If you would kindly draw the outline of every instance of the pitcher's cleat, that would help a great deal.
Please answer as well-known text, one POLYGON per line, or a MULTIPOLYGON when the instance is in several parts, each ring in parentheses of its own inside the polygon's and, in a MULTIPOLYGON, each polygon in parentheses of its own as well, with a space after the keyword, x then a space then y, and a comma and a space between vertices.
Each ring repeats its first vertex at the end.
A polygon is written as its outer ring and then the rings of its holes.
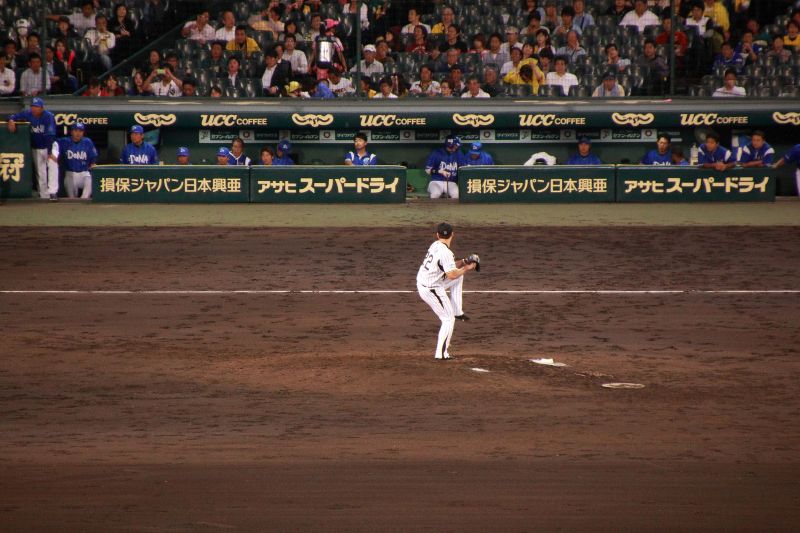
POLYGON ((466 321, 470 320, 470 318, 469 316, 465 314, 461 314, 454 317, 458 320, 466 321))

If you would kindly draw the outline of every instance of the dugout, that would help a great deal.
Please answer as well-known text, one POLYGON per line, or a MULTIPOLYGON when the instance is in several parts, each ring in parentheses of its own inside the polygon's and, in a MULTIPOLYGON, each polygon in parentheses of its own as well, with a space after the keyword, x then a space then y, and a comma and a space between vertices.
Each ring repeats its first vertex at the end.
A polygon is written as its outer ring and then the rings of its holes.
MULTIPOLYGON (((292 153, 299 164, 340 164, 357 131, 369 132, 369 149, 377 154, 381 164, 409 166, 409 181, 419 186, 425 182, 423 169, 427 156, 450 133, 459 134, 464 144, 479 139, 498 164, 520 165, 536 152, 546 151, 562 162, 576 151, 576 137, 585 135, 593 139, 592 151, 608 164, 635 163, 654 146, 657 133, 664 130, 683 147, 688 160, 693 143, 699 145, 709 128, 721 134, 723 145, 734 149, 747 143, 747 136, 753 129, 763 129, 779 157, 800 140, 800 116, 796 100, 769 101, 742 99, 710 100, 623 100, 595 99, 583 101, 523 100, 470 101, 415 98, 392 101, 346 101, 281 99, 239 100, 129 98, 98 101, 86 98, 48 97, 47 108, 54 113, 62 134, 78 119, 87 124, 88 134, 101 150, 101 162, 117 162, 130 125, 143 125, 164 162, 173 163, 177 146, 189 146, 193 163, 214 163, 216 150, 238 136, 246 141, 246 152, 255 162, 263 145, 275 146, 280 138, 289 138, 293 144, 292 153)), ((792 168, 779 169, 777 195, 796 195, 792 168)), ((22 106, 5 104, 3 111, 10 114, 22 106)))

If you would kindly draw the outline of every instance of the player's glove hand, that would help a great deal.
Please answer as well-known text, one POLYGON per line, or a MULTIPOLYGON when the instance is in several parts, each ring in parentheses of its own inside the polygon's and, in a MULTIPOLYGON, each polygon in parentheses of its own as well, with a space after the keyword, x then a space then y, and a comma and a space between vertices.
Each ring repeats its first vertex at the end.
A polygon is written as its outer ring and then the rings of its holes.
POLYGON ((480 258, 478 254, 473 253, 468 256, 464 261, 468 264, 475 264, 475 269, 476 271, 480 271, 480 258))

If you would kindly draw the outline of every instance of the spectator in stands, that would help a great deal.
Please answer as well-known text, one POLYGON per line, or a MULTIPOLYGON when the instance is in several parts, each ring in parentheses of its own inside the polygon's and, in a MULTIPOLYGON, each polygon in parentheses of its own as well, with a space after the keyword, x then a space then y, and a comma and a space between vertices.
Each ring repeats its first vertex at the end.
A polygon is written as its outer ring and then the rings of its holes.
POLYGON ((95 15, 94 4, 92 0, 83 0, 81 3, 81 12, 64 15, 48 15, 44 18, 57 22, 61 16, 66 16, 69 20, 76 32, 81 36, 85 34, 86 30, 95 27, 95 15))
POLYGON ((16 73, 10 68, 6 68, 6 58, 4 54, 0 54, 0 96, 4 97, 13 95, 16 89, 16 73))
POLYGON ((702 5, 698 4, 694 4, 691 9, 690 16, 685 21, 685 26, 687 30, 694 29, 699 37, 706 37, 708 32, 713 26, 709 18, 704 15, 702 5))
POLYGON ((343 72, 347 70, 347 66, 346 59, 344 55, 344 47, 341 41, 335 34, 335 29, 339 22, 332 19, 325 19, 324 24, 324 33, 314 41, 312 49, 312 56, 313 58, 311 70, 316 71, 317 79, 323 79, 327 78, 327 71, 333 67, 340 68, 343 72), (317 49, 322 50, 323 46, 333 46, 333 56, 328 63, 322 64, 317 64, 317 49))
POLYGON ((557 36, 567 35, 571 31, 575 31, 579 36, 582 32, 582 30, 574 24, 574 20, 575 12, 572 6, 567 5, 562 8, 560 19, 561 23, 556 28, 553 33, 557 36))
POLYGON ((28 66, 30 56, 34 54, 39 56, 41 49, 39 36, 36 32, 32 32, 28 35, 26 48, 22 49, 18 55, 19 61, 21 63, 20 68, 28 66))
POLYGON ((792 52, 785 48, 783 37, 779 36, 775 36, 772 41, 772 45, 767 54, 768 57, 774 57, 780 63, 785 63, 791 60, 792 56, 792 52))
POLYGON ((50 46, 46 46, 44 67, 47 71, 50 84, 51 85, 50 94, 66 94, 71 93, 66 65, 59 59, 55 56, 55 50, 50 46))
POLYGON ((221 18, 222 26, 217 29, 215 33, 215 40, 219 41, 223 41, 227 43, 235 39, 236 35, 236 21, 232 11, 224 11, 221 18))
MULTIPOLYGON (((662 31, 656 36, 655 43, 658 45, 669 45, 670 41, 670 37, 672 30, 671 18, 668 13, 662 16, 662 31)), ((675 52, 676 58, 684 58, 688 49, 688 38, 686 34, 678 28, 674 33, 675 52)))
POLYGON ((214 98, 221 98, 222 96, 222 91, 220 87, 216 86, 212 86, 209 91, 209 97, 214 98))
POLYGON ((409 86, 404 77, 402 73, 396 72, 391 75, 392 85, 392 92, 401 98, 408 96, 409 92, 409 86))
POLYGON ((513 47, 511 50, 511 59, 502 65, 500 71, 500 75, 504 77, 513 71, 518 71, 520 62, 522 59, 523 52, 522 51, 522 47, 518 42, 518 46, 513 47))
POLYGON ((640 164, 645 165, 658 165, 662 166, 667 165, 672 165, 672 154, 670 149, 671 139, 668 133, 658 133, 656 144, 656 148, 646 153, 642 159, 640 164))
POLYGON ((360 78, 360 89, 359 96, 367 98, 373 98, 377 93, 373 86, 372 80, 368 77, 364 76, 360 78))
POLYGON ((504 52, 510 56, 510 52, 512 48, 516 46, 519 42, 519 32, 517 28, 513 26, 506 27, 506 42, 501 45, 501 51, 504 52))
POLYGON ((136 70, 132 78, 132 86, 128 93, 129 96, 153 96, 152 92, 145 90, 144 85, 144 78, 141 71, 136 70))
POLYGON ((240 59, 236 56, 229 56, 227 63, 227 72, 220 78, 226 80, 227 87, 237 87, 245 76, 240 71, 240 59))
POLYGON ((413 39, 406 45, 406 53, 412 53, 422 55, 426 55, 428 52, 427 33, 425 29, 422 25, 417 25, 413 31, 413 39))
POLYGON ((433 80, 433 73, 432 68, 428 65, 423 65, 420 69, 420 79, 411 84, 410 93, 417 95, 423 94, 429 96, 436 96, 440 94, 441 90, 439 82, 433 80))
POLYGON ((744 69, 744 60, 742 56, 734 53, 734 49, 731 43, 727 42, 722 43, 721 52, 715 60, 713 67, 718 68, 723 67, 727 70, 733 70, 736 74, 740 74, 744 69))
POLYGON ((521 4, 516 13, 516 18, 525 18, 529 16, 534 13, 539 14, 539 18, 540 20, 544 17, 545 13, 544 9, 538 6, 538 0, 521 0, 520 3, 521 4))
POLYGON ((208 58, 201 61, 199 67, 209 72, 210 76, 214 77, 218 77, 226 70, 227 66, 224 58, 223 49, 223 43, 219 41, 215 41, 211 43, 210 54, 208 58))
POLYGON ((22 72, 20 79, 20 95, 25 96, 41 96, 50 90, 51 86, 49 77, 46 78, 46 86, 42 88, 42 62, 41 57, 37 54, 30 54, 28 61, 28 68, 22 72))
POLYGON ((585 11, 585 0, 574 0, 572 5, 574 13, 573 25, 583 33, 588 27, 596 25, 593 16, 585 11))
POLYGON ((162 60, 160 52, 156 49, 152 49, 149 53, 147 62, 143 65, 141 71, 148 75, 155 70, 161 68, 162 60))
POLYGON ((230 150, 226 147, 219 147, 217 153, 216 157, 218 166, 229 166, 230 162, 229 163, 230 150))
POLYGON ((602 161, 595 155, 591 153, 591 139, 586 136, 581 136, 578 141, 578 153, 571 156, 566 163, 568 165, 603 165, 602 161))
POLYGON ((7 68, 14 70, 21 68, 23 64, 18 54, 17 49, 16 43, 11 39, 7 39, 4 43, 3 51, 3 55, 6 60, 6 64, 7 68))
POLYGON ((64 63, 66 67, 68 74, 71 75, 73 71, 72 66, 76 56, 74 51, 67 49, 66 42, 60 38, 55 40, 55 51, 56 57, 64 63))
POLYGON ((342 77, 342 72, 337 68, 329 70, 329 87, 334 94, 338 97, 350 96, 355 94, 355 90, 350 79, 348 78, 342 77))
POLYGON ((454 96, 452 89, 448 80, 446 78, 440 82, 440 88, 441 92, 440 92, 439 96, 443 98, 453 98, 454 96))
POLYGON ((538 30, 543 29, 549 34, 549 30, 547 28, 543 28, 541 24, 541 14, 537 11, 533 11, 528 17, 528 25, 520 30, 520 35, 523 37, 531 37, 535 35, 538 30))
MULTIPOLYGON (((450 48, 446 54, 446 58, 444 62, 440 63, 438 71, 447 74, 449 74, 452 68, 458 65, 460 68, 460 51, 454 48, 450 48)), ((455 86, 453 89, 455 90, 455 86)))
POLYGON ((741 149, 738 161, 742 167, 772 167, 773 161, 775 155, 775 151, 765 140, 765 136, 764 132, 760 130, 755 130, 751 136, 751 142, 741 149))
POLYGON ((716 132, 712 131, 706 135, 706 142, 699 147, 698 154, 698 163, 701 168, 714 169, 718 171, 722 171, 735 167, 735 162, 731 151, 719 144, 720 138, 716 132))
POLYGON ((294 160, 290 157, 291 145, 289 141, 284 139, 278 143, 276 152, 276 156, 273 160, 273 165, 278 166, 287 166, 294 165, 294 160))
POLYGON ((347 153, 344 158, 344 164, 350 166, 366 166, 377 165, 377 155, 367 152, 367 135, 362 132, 355 133, 354 142, 354 150, 347 153))
POLYGON ((479 77, 473 75, 468 78, 467 87, 466 91, 460 96, 463 98, 490 98, 490 95, 484 91, 481 87, 479 77))
POLYGON ((166 53, 165 62, 170 66, 173 76, 181 80, 186 77, 186 73, 184 69, 179 65, 179 57, 177 53, 173 51, 166 53))
POLYGON ((723 86, 716 89, 712 95, 714 97, 746 97, 746 92, 745 88, 737 85, 737 72, 733 69, 725 70, 723 86))
POLYGON ((484 83, 481 89, 492 97, 496 97, 505 93, 502 85, 499 80, 499 73, 497 68, 495 65, 489 64, 484 67, 483 72, 483 77, 484 83))
POLYGON ((253 38, 247 36, 246 29, 248 28, 244 25, 238 25, 235 29, 235 38, 227 43, 225 50, 237 52, 242 57, 249 58, 253 52, 260 52, 260 47, 253 38))
POLYGON ((384 68, 382 64, 376 60, 376 53, 377 51, 374 45, 368 44, 363 48, 364 57, 358 66, 353 66, 349 72, 356 72, 357 68, 361 70, 362 76, 371 76, 374 74, 381 74, 384 72, 384 68))
POLYGON ((354 15, 358 12, 360 16, 360 23, 362 32, 367 33, 370 31, 370 12, 368 2, 360 2, 360 9, 359 9, 359 0, 347 0, 342 7, 342 11, 343 15, 354 15))
POLYGON ((109 74, 106 78, 104 82, 102 91, 100 96, 107 97, 111 97, 124 96, 125 92, 123 88, 119 85, 119 81, 114 74, 109 74))
POLYGON ((800 194, 800 144, 796 144, 781 158, 774 164, 772 168, 776 169, 781 167, 786 164, 790 164, 793 162, 798 165, 795 171, 796 188, 799 196, 800 194))
POLYGON ((679 145, 673 145, 671 149, 671 155, 672 165, 681 166, 689 166, 689 162, 685 159, 682 147, 679 145))
POLYGON ((182 37, 187 39, 194 40, 202 44, 214 40, 215 36, 214 28, 208 24, 209 18, 209 14, 207 10, 201 10, 196 16, 195 20, 186 22, 181 32, 182 37))
POLYGON ((541 24, 551 32, 555 31, 556 28, 561 25, 561 21, 558 15, 556 3, 554 0, 548 0, 545 5, 544 10, 544 16, 542 17, 541 24))
POLYGON ((287 34, 291 34, 295 36, 296 43, 305 39, 300 32, 296 21, 290 20, 285 23, 284 28, 284 42, 287 34))
POLYGON ((606 61, 602 65, 607 68, 611 69, 615 69, 620 72, 626 69, 630 66, 631 62, 629 59, 619 57, 617 45, 613 43, 610 43, 605 46, 606 61))
POLYGON ((304 52, 296 49, 296 40, 295 35, 287 33, 284 40, 284 45, 285 49, 283 53, 282 59, 290 65, 292 73, 297 76, 303 76, 307 74, 309 69, 307 58, 304 52))
POLYGON ((181 89, 182 81, 174 76, 170 64, 164 63, 161 68, 151 71, 144 81, 143 88, 145 91, 152 92, 155 96, 178 97, 182 94, 181 89))
POLYGON ((307 36, 307 40, 313 43, 320 35, 323 31, 322 19, 320 13, 313 13, 311 17, 310 25, 310 29, 307 36))
POLYGON ((392 83, 391 78, 387 77, 383 77, 379 82, 379 91, 372 97, 379 99, 395 99, 399 97, 392 92, 392 83))
POLYGON ((592 97, 601 97, 605 98, 612 97, 626 97, 626 92, 624 87, 618 83, 616 73, 613 71, 609 71, 604 74, 601 84, 596 87, 592 93, 592 97))
POLYGON ((554 57, 555 56, 547 49, 542 51, 539 55, 539 61, 537 65, 542 72, 546 79, 548 74, 552 72, 554 57))
POLYGON ((554 58, 555 54, 555 49, 552 45, 549 33, 546 29, 542 28, 535 33, 534 54, 539 55, 539 56, 547 50, 554 58))
POLYGON ((510 53, 502 51, 502 38, 499 34, 495 33, 489 37, 489 49, 483 59, 484 64, 489 64, 489 63, 501 66, 510 60, 510 53))
POLYGON ((455 96, 459 96, 466 90, 466 86, 463 79, 463 70, 460 64, 454 64, 451 68, 447 79, 452 90, 455 96))
POLYGON ((540 85, 545 83, 545 76, 536 64, 532 63, 523 64, 517 69, 510 71, 502 80, 509 85, 526 85, 530 86, 531 94, 537 95, 540 85))
MULTIPOLYGON (((137 29, 136 24, 129 15, 127 8, 124 3, 118 3, 114 9, 114 15, 108 22, 108 28, 115 36, 115 46, 112 58, 116 63, 130 56, 138 46, 136 38, 137 29)), ((145 22, 149 35, 160 35, 159 28, 161 27, 159 22, 148 20, 145 15, 145 22)), ((151 1, 148 5, 154 9, 158 9, 159 3, 151 1)))
POLYGON ((159 161, 158 155, 154 147, 150 144, 144 141, 144 130, 142 126, 138 125, 133 125, 130 130, 130 140, 132 141, 123 148, 120 159, 120 164, 137 165, 157 165, 159 161))
POLYGON ((450 6, 445 6, 442 11, 441 21, 433 26, 431 30, 431 34, 445 34, 447 27, 455 23, 455 15, 453 10, 450 6))
POLYGON ((570 31, 567 35, 567 41, 565 46, 561 47, 557 50, 557 55, 562 56, 567 58, 570 64, 574 64, 579 56, 586 55, 586 50, 580 46, 579 37, 577 31, 570 31))
POLYGON ((102 84, 98 78, 92 77, 89 81, 87 85, 87 89, 82 93, 82 96, 89 97, 99 97, 103 96, 103 89, 102 84))
POLYGON ((444 53, 451 48, 457 49, 462 53, 467 53, 468 47, 466 43, 461 38, 460 28, 454 24, 452 24, 447 28, 445 41, 440 46, 440 50, 444 53))
POLYGON ((290 81, 284 88, 285 95, 290 98, 307 98, 311 96, 307 92, 303 96, 303 87, 299 82, 295 81, 290 81))
POLYGON ((95 18, 95 28, 91 28, 85 32, 84 38, 88 41, 93 53, 101 65, 104 71, 110 70, 112 66, 111 54, 116 44, 115 35, 108 30, 107 25, 107 19, 103 14, 98 14, 95 18))
POLYGON ((612 0, 611 4, 605 12, 605 14, 614 18, 615 24, 619 25, 627 13, 632 10, 628 4, 627 0, 612 0))
POLYGON ((787 30, 783 38, 784 46, 788 48, 792 49, 796 52, 800 51, 800 24, 794 20, 790 20, 786 26, 787 30))
POLYGON ((289 62, 278 62, 278 55, 276 49, 268 49, 265 54, 265 69, 261 77, 262 95, 266 97, 276 97, 281 96, 284 86, 290 81, 291 75, 291 67, 289 62))
POLYGON ((730 40, 730 23, 729 12, 723 3, 719 0, 704 0, 704 15, 712 20, 715 27, 719 28, 721 31, 725 41, 730 40))
POLYGON ((260 156, 260 160, 258 165, 265 166, 272 166, 274 160, 275 154, 273 148, 266 146, 261 149, 260 156))
POLYGON ((764 49, 770 46, 772 39, 768 31, 762 29, 761 25, 757 19, 753 18, 748 18, 746 25, 746 29, 752 32, 754 36, 754 43, 760 46, 764 49))
POLYGON ((637 60, 636 64, 647 69, 645 84, 645 94, 650 95, 661 94, 669 73, 669 68, 664 58, 657 55, 654 40, 646 39, 643 49, 643 53, 637 60))
POLYGON ((161 35, 169 23, 170 17, 170 13, 168 10, 168 5, 169 0, 146 0, 144 5, 142 22, 145 29, 145 34, 148 38, 161 35))
POLYGON ((401 34, 405 35, 409 34, 413 34, 416 28, 421 26, 425 31, 426 36, 431 30, 430 26, 421 22, 420 16, 416 9, 412 7, 408 11, 408 24, 402 27, 401 34))
POLYGON ((197 82, 194 77, 185 77, 182 81, 182 97, 193 97, 197 96, 196 92, 197 82))
POLYGON ((647 4, 646 0, 635 0, 633 11, 629 11, 622 19, 620 23, 621 26, 637 26, 639 33, 643 33, 645 28, 645 27, 659 25, 660 22, 657 16, 647 8, 647 4))
POLYGON ((375 44, 376 48, 376 61, 377 61, 384 65, 384 68, 395 65, 395 61, 391 54, 389 46, 387 42, 384 37, 379 37, 375 44))
POLYGON ((755 63, 762 51, 762 47, 754 42, 754 36, 753 32, 749 30, 745 30, 742 34, 741 40, 734 51, 735 54, 743 58, 746 65, 749 64, 755 63))
POLYGON ((567 72, 567 59, 562 56, 557 56, 554 61, 554 65, 555 71, 547 74, 546 79, 546 84, 552 86, 557 86, 561 87, 562 93, 565 96, 569 94, 570 87, 579 85, 577 78, 574 74, 567 72))
POLYGON ((63 15, 58 17, 56 33, 52 38, 57 39, 64 39, 65 42, 70 39, 75 39, 80 37, 72 26, 68 17, 63 15))

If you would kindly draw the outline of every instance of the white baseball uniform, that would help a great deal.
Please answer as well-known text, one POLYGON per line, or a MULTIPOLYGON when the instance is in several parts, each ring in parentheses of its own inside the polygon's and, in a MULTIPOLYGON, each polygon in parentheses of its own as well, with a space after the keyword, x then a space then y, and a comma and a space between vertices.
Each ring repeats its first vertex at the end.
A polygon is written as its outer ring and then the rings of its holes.
POLYGON ((463 275, 451 280, 447 278, 446 273, 457 269, 454 254, 446 244, 438 240, 430 246, 417 275, 417 288, 420 296, 431 308, 441 321, 435 355, 435 359, 442 359, 449 358, 448 348, 452 337, 456 316, 463 314, 462 301, 463 275), (448 297, 447 288, 450 292, 448 297))
POLYGON ((33 165, 37 175, 39 193, 41 198, 49 198, 50 195, 58 193, 59 186, 58 175, 58 163, 53 161, 49 157, 47 148, 38 149, 34 148, 31 151, 32 155, 33 165))

